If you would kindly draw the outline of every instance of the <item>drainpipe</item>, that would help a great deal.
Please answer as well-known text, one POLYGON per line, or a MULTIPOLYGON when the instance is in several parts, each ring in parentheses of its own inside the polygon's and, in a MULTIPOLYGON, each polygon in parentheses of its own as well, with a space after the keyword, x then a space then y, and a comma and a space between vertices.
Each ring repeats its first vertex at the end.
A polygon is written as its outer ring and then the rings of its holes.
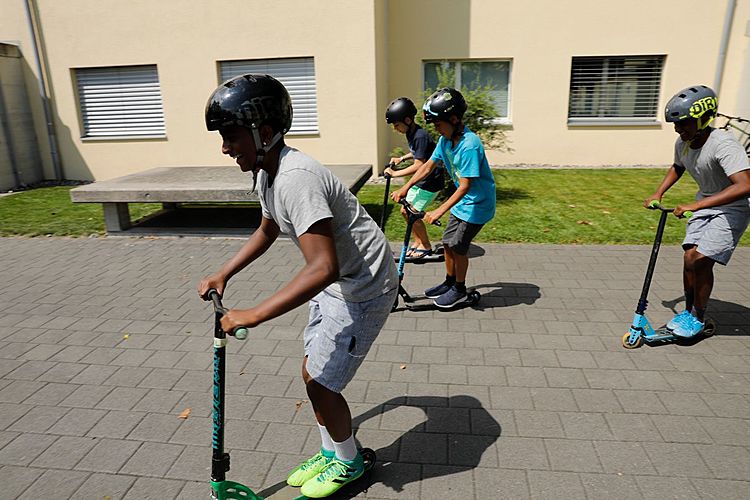
POLYGON ((722 82, 727 52, 736 5, 736 0, 728 0, 722 34, 719 51, 716 71, 713 88, 717 94, 721 94, 720 89, 722 82))
POLYGON ((51 116, 52 116, 49 100, 49 95, 45 77, 47 73, 43 68, 38 45, 37 44, 37 38, 42 41, 41 27, 38 19, 36 6, 33 4, 33 0, 25 0, 27 19, 31 35, 31 40, 34 58, 39 80, 39 92, 42 99, 51 157, 53 165, 54 180, 59 181, 63 180, 63 176, 62 167, 58 153, 58 147, 51 116))

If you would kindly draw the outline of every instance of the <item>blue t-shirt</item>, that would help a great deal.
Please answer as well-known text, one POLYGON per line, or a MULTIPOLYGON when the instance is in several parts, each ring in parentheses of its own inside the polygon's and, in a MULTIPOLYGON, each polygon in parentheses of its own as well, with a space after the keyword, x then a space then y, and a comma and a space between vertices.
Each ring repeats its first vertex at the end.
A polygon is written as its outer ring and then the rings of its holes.
POLYGON ((480 138, 468 128, 466 126, 456 147, 452 147, 452 141, 441 136, 431 158, 435 162, 441 162, 454 183, 458 188, 460 178, 472 178, 469 190, 458 203, 451 208, 451 213, 458 218, 467 222, 477 224, 485 224, 494 217, 496 206, 496 191, 494 179, 480 138))

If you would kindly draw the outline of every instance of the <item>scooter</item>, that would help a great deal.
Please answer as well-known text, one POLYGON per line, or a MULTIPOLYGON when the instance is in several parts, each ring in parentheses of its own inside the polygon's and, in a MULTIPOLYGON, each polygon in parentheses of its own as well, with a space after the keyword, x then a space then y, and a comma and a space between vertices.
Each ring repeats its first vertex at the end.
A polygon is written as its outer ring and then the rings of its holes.
MULTIPOLYGON (((218 500, 306 500, 309 498, 300 493, 298 488, 292 487, 283 482, 269 496, 260 496, 245 485, 226 479, 226 474, 230 469, 230 455, 224 451, 225 386, 225 372, 227 335, 233 336, 238 340, 245 340, 248 335, 248 329, 243 327, 236 328, 233 332, 224 332, 220 322, 227 309, 223 307, 220 296, 216 289, 210 289, 207 296, 213 302, 214 312, 213 404, 212 464, 211 471, 211 499, 218 500)), ((375 452, 369 448, 363 448, 359 450, 364 460, 366 472, 374 467, 376 457, 375 452)))
MULTIPOLYGON (((402 284, 406 259, 406 255, 409 245, 413 225, 416 221, 424 218, 426 212, 415 210, 408 201, 402 198, 399 202, 405 209, 407 216, 407 224, 403 243, 398 263, 398 270, 399 282, 398 295, 391 310, 394 311, 398 308, 399 302, 399 295, 404 302, 407 309, 414 310, 431 310, 437 307, 433 304, 412 305, 417 299, 406 291, 402 284)), ((475 289, 467 290, 467 296, 461 301, 447 309, 454 309, 461 306, 466 305, 472 306, 477 304, 481 297, 480 292, 475 289)), ((439 219, 432 224, 439 226, 441 225, 439 219)))
MULTIPOLYGON (((647 298, 651 283, 668 215, 673 212, 674 208, 665 208, 655 199, 647 208, 661 211, 660 217, 640 298, 637 305, 633 321, 628 332, 623 335, 622 340, 623 347, 633 349, 641 347, 643 343, 652 344, 668 343, 688 340, 683 337, 676 335, 665 326, 653 328, 645 314, 648 304, 647 298)), ((706 337, 713 335, 715 328, 715 324, 712 320, 707 319, 701 336, 706 337)), ((692 217, 693 213, 688 211, 683 214, 687 218, 692 217)))
MULTIPOLYGON (((442 244, 437 244, 433 247, 433 251, 428 255, 424 255, 415 257, 409 256, 405 256, 405 261, 413 263, 436 262, 444 260, 444 250, 442 244)), ((390 192, 390 185, 392 177, 389 173, 384 173, 384 177, 386 181, 384 195, 382 212, 381 213, 380 227, 383 232, 385 232, 385 223, 386 211, 388 204, 388 200, 390 192)), ((395 167, 395 163, 389 163, 385 168, 389 168, 395 167)), ((399 258, 393 258, 398 262, 399 258)), ((407 243, 407 250, 408 248, 408 241, 407 243)))

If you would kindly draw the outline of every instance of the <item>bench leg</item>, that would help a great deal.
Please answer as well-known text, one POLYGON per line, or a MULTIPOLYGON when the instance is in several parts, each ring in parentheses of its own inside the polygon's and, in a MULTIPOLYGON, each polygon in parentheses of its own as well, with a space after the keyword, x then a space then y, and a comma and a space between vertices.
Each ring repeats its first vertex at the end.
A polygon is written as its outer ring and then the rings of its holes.
POLYGON ((105 228, 107 232, 117 232, 126 230, 131 227, 131 223, 128 205, 127 203, 103 203, 103 208, 105 224, 105 228))

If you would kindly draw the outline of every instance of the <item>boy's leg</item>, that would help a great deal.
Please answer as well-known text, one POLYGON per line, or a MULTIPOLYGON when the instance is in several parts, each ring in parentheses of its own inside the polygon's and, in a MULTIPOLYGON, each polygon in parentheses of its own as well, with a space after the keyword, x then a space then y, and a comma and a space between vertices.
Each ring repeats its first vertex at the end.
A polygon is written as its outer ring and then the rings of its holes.
POLYGON ((695 247, 691 247, 684 253, 684 275, 686 302, 686 309, 690 311, 695 311, 695 315, 702 323, 704 316, 712 290, 714 282, 713 268, 715 264, 715 261, 699 253, 695 247))
POLYGON ((431 250, 431 245, 427 231, 424 222, 421 220, 416 220, 412 227, 412 232, 414 236, 415 242, 414 246, 416 250, 431 250))
POLYGON ((434 302, 438 307, 449 308, 463 300, 467 295, 465 283, 469 264, 468 252, 471 242, 482 227, 480 224, 472 224, 457 218, 451 214, 450 218, 443 237, 445 252, 446 269, 449 276, 453 277, 454 281, 453 285, 441 295, 436 298, 434 302))
POLYGON ((316 298, 325 304, 320 309, 325 311, 317 322, 309 325, 305 332, 305 360, 303 364, 303 378, 318 422, 325 426, 333 441, 336 454, 321 471, 302 485, 301 493, 312 498, 320 498, 330 495, 346 484, 358 478, 364 471, 364 462, 356 447, 352 431, 351 414, 347 403, 341 393, 354 375, 386 321, 397 293, 395 289, 372 300, 360 303, 353 303, 322 293, 316 298))

